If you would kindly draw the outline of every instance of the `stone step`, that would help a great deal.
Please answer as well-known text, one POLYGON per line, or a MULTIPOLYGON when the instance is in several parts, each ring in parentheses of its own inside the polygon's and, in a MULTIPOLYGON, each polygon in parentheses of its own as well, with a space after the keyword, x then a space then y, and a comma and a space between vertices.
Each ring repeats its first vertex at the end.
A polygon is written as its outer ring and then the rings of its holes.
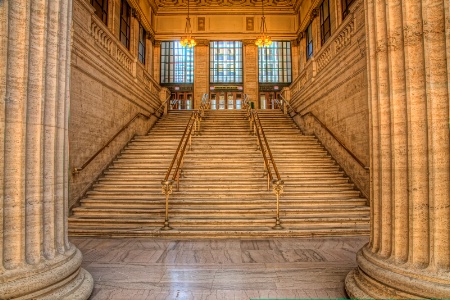
POLYGON ((178 238, 190 238, 194 239, 203 238, 228 238, 232 237, 243 238, 258 238, 305 237, 309 238, 320 236, 328 237, 339 236, 367 236, 370 232, 367 225, 339 226, 335 224, 331 228, 316 226, 301 226, 300 228, 286 227, 282 230, 273 230, 271 227, 275 224, 265 224, 259 227, 251 226, 222 226, 219 231, 217 226, 199 228, 195 227, 194 228, 184 227, 182 230, 176 227, 173 230, 165 231, 160 230, 162 223, 151 223, 141 224, 137 223, 127 226, 123 225, 118 228, 109 228, 107 223, 101 222, 92 226, 84 224, 81 227, 69 222, 69 236, 87 236, 96 237, 100 236, 117 237, 155 237, 178 238))
MULTIPOLYGON (((192 175, 192 173, 186 174, 186 172, 181 180, 182 182, 197 183, 216 183, 237 182, 244 184, 255 182, 255 180, 266 182, 266 178, 261 175, 263 174, 255 174, 252 171, 251 176, 255 176, 254 178, 250 177, 242 178, 236 175, 234 176, 224 176, 223 174, 219 174, 215 177, 211 176, 205 176, 205 178, 192 175)), ((127 176, 121 175, 120 177, 111 175, 106 176, 99 179, 98 182, 103 184, 120 185, 124 184, 143 185, 147 184, 151 180, 159 179, 166 172, 160 172, 160 175, 148 175, 143 178, 143 176, 127 176)), ((301 185, 318 186, 329 185, 348 184, 348 179, 343 177, 339 178, 333 178, 322 178, 318 179, 302 178, 293 178, 288 181, 285 181, 285 184, 303 186, 301 185)))
MULTIPOLYGON (((265 197, 274 197, 273 192, 263 191, 220 191, 208 192, 208 191, 200 193, 193 191, 189 191, 177 192, 175 189, 173 197, 177 197, 180 195, 186 199, 190 199, 194 198, 199 199, 207 198, 209 199, 213 198, 220 199, 257 199, 265 197)), ((290 199, 297 198, 300 202, 301 200, 322 199, 320 200, 329 199, 345 199, 359 197, 360 192, 356 190, 348 190, 346 191, 319 191, 321 192, 313 191, 287 191, 283 192, 282 197, 284 199, 290 199)), ((88 197, 92 198, 95 197, 111 197, 111 199, 122 199, 126 197, 130 199, 150 199, 150 197, 154 197, 158 198, 163 197, 159 192, 155 194, 155 191, 141 191, 138 193, 134 191, 127 192, 123 191, 103 191, 91 190, 86 193, 88 197)))
MULTIPOLYGON (((195 208, 184 209, 173 207, 170 210, 170 215, 172 222, 176 218, 182 219, 185 227, 189 223, 208 225, 208 221, 215 218, 217 222, 225 222, 231 219, 239 220, 239 223, 251 225, 251 218, 257 218, 271 217, 276 213, 275 209, 265 208, 224 209, 219 209, 211 210, 195 208)), ((290 222, 285 218, 292 218, 296 220, 296 226, 303 222, 308 222, 312 223, 316 222, 325 223, 367 223, 370 214, 369 210, 360 211, 352 210, 341 210, 332 211, 324 209, 292 209, 286 208, 280 211, 280 218, 282 218, 284 223, 290 222), (297 215, 301 213, 302 217, 296 217, 291 215, 297 215)), ((74 218, 82 215, 89 217, 99 218, 106 217, 117 217, 118 219, 135 218, 143 218, 162 217, 165 213, 164 207, 158 208, 126 208, 122 207, 118 208, 109 208, 93 207, 89 208, 81 207, 77 207, 72 210, 74 218)))
POLYGON ((275 223, 276 196, 271 189, 267 190, 267 179, 264 175, 264 165, 261 151, 257 151, 257 137, 252 135, 245 111, 206 111, 201 126, 201 131, 192 137, 192 149, 188 150, 184 159, 183 174, 178 186, 175 182, 170 197, 170 221, 175 230, 160 231, 164 219, 165 196, 162 192, 161 183, 172 160, 192 111, 177 111, 161 119, 146 136, 137 136, 128 144, 80 202, 80 207, 73 209, 74 215, 69 218, 69 230, 71 235, 164 236, 211 236, 218 237, 267 235, 272 236, 351 235, 368 234, 370 209, 366 206, 367 200, 360 195, 332 158, 314 136, 304 136, 290 118, 278 111, 261 113, 261 120, 281 176, 285 183, 280 199, 280 216, 285 230, 271 230, 275 223))
MULTIPOLYGON (((210 207, 216 205, 219 207, 242 207, 267 206, 274 207, 276 199, 272 195, 271 198, 263 199, 217 199, 213 198, 197 199, 187 199, 176 197, 170 200, 170 206, 206 206, 210 207)), ((369 210, 369 207, 361 206, 365 204, 365 200, 360 198, 348 199, 304 200, 300 201, 296 199, 288 199, 282 198, 280 203, 282 208, 289 207, 300 207, 304 208, 309 207, 318 208, 323 207, 328 208, 332 206, 341 209, 353 208, 369 210)), ((79 202, 87 206, 95 206, 106 207, 107 205, 116 206, 127 206, 131 208, 142 207, 162 207, 160 206, 166 202, 163 196, 160 200, 140 200, 138 199, 130 201, 128 198, 118 199, 96 198, 94 199, 86 198, 79 202)))

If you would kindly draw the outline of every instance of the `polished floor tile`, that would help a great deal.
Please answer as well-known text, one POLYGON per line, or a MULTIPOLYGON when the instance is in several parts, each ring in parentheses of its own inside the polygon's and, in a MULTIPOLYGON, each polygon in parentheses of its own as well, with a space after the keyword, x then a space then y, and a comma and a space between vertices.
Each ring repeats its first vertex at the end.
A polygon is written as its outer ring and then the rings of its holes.
POLYGON ((356 266, 356 252, 368 241, 368 237, 299 238, 247 239, 211 239, 183 240, 144 238, 129 239, 123 238, 86 238, 74 237, 70 239, 84 254, 83 267, 91 273, 95 281, 94 290, 90 299, 99 300, 143 299, 148 300, 159 299, 163 300, 180 299, 206 300, 233 299, 237 300, 254 299, 308 299, 345 298, 344 281, 346 274, 356 266))

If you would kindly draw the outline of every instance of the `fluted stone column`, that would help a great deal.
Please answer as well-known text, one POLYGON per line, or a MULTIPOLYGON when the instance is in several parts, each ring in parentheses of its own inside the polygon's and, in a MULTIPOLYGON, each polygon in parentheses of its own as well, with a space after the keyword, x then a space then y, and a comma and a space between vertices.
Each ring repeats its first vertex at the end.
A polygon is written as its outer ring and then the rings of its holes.
POLYGON ((68 142, 67 138, 69 98, 70 36, 72 0, 0 0, 0 148, 0 184, 2 191, 0 201, 0 299, 18 298, 23 299, 85 299, 90 295, 93 285, 92 276, 80 267, 82 258, 81 252, 68 241, 67 229, 68 177, 68 142))
POLYGON ((366 0, 366 17, 367 27, 369 93, 371 112, 371 233, 370 242, 357 253, 358 268, 347 275, 346 290, 351 298, 450 298, 450 253, 449 136, 449 84, 450 50, 449 4, 447 0, 414 1, 390 0, 381 1, 366 0))

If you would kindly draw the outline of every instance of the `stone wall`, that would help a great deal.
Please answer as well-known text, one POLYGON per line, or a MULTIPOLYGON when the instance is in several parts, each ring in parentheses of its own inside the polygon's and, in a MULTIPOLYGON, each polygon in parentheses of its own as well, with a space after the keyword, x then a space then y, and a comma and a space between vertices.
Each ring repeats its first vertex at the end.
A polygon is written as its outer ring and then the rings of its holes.
MULTIPOLYGON (((137 13, 131 19, 131 45, 129 50, 118 41, 117 14, 112 14, 111 29, 107 26, 94 14, 94 10, 87 0, 75 0, 73 6, 73 41, 71 63, 71 89, 70 122, 69 126, 70 160, 71 170, 80 167, 126 124, 138 113, 150 115, 156 111, 161 104, 159 93, 161 89, 159 85, 153 78, 150 72, 153 68, 152 64, 153 46, 150 40, 146 40, 147 54, 146 65, 137 60, 137 41, 138 35, 135 31, 139 28, 137 13)), ((69 207, 73 206, 132 137, 137 134, 141 135, 146 133, 156 121, 156 117, 152 116, 149 120, 145 118, 138 118, 103 151, 83 170, 76 174, 72 174, 70 178, 70 194, 69 207)), ((116 12, 121 7, 115 1, 113 7, 109 9, 116 12)))
POLYGON ((327 149, 367 198, 369 194, 369 116, 367 82, 367 73, 365 49, 364 3, 360 0, 354 2, 351 7, 351 12, 341 23, 332 20, 332 35, 324 45, 320 46, 320 18, 316 17, 313 22, 314 48, 313 57, 306 61, 306 42, 304 37, 299 43, 300 61, 300 74, 285 92, 285 94, 293 107, 299 114, 295 119, 305 133, 316 135, 327 149), (353 153, 362 164, 358 163, 322 126, 315 118, 307 113, 312 113, 353 153))

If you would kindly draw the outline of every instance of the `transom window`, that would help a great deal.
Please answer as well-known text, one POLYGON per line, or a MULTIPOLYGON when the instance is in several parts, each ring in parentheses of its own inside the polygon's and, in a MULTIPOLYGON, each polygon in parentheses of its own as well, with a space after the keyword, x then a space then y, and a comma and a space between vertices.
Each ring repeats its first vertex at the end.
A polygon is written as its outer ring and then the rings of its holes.
POLYGON ((291 46, 289 41, 274 41, 270 46, 258 48, 259 76, 259 83, 289 83, 292 81, 291 52, 291 46))
POLYGON ((146 32, 144 28, 140 23, 139 26, 139 34, 138 53, 138 58, 141 63, 145 65, 145 61, 146 43, 146 32))
POLYGON ((104 24, 107 24, 108 10, 108 0, 90 0, 91 4, 95 9, 95 14, 102 20, 104 24))
POLYGON ((329 0, 324 0, 321 5, 320 8, 320 12, 321 32, 321 39, 322 45, 326 42, 331 35, 330 15, 330 11, 329 0))
POLYGON ((193 83, 194 73, 194 48, 182 47, 179 41, 168 41, 164 42, 161 42, 161 83, 193 83))
POLYGON ((306 32, 306 56, 307 60, 311 58, 313 54, 313 44, 312 25, 312 21, 308 26, 306 32))
POLYGON ((342 0, 342 15, 343 15, 342 19, 346 19, 344 18, 350 13, 349 8, 349 7, 353 2, 355 0, 342 0))
POLYGON ((131 9, 127 1, 126 0, 122 0, 121 3, 121 7, 120 28, 120 40, 123 45, 129 49, 130 41, 130 21, 131 9))
POLYGON ((242 41, 214 41, 210 43, 210 83, 243 83, 243 68, 242 41))

